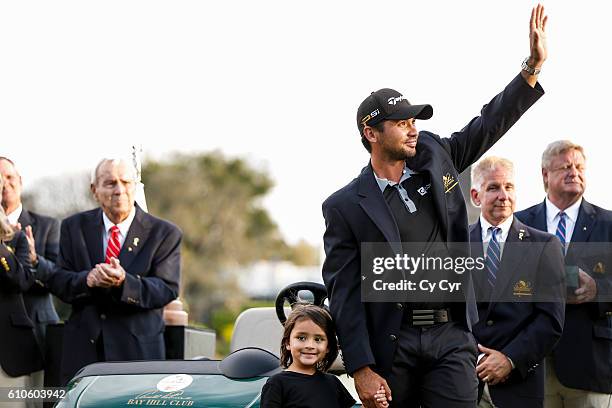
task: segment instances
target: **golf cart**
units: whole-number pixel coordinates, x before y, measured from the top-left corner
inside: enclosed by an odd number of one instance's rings
[[[231,353],[221,361],[208,359],[116,362],[95,363],[82,368],[69,383],[65,397],[55,406],[62,408],[85,408],[147,406],[190,407],[234,407],[255,408],[260,406],[261,388],[270,376],[281,371],[279,360],[280,342],[286,315],[291,309],[284,304],[294,305],[297,301],[308,301],[321,306],[327,297],[324,285],[308,282],[298,282],[284,288],[277,297],[275,307],[247,309],[237,318],[230,346]],[[330,371],[339,375],[344,370],[339,356]],[[356,395],[348,377],[344,376],[343,381],[356,399]]]

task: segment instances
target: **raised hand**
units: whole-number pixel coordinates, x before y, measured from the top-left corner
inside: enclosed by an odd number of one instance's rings
[[[530,32],[529,36],[530,40],[530,55],[529,66],[533,68],[540,68],[546,59],[547,57],[546,31],[546,25],[548,18],[544,12],[544,5],[539,4],[532,9],[530,24]]]

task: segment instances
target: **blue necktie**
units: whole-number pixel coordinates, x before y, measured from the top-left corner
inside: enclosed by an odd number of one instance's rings
[[[486,255],[485,266],[487,270],[487,280],[491,287],[495,287],[496,277],[500,265],[501,255],[500,245],[497,239],[497,233],[502,229],[497,227],[489,227],[489,231],[491,232],[491,238],[489,242]]]
[[[559,220],[556,231],[555,235],[559,238],[563,246],[564,251],[565,253],[566,247],[566,214],[563,212],[559,212]]]

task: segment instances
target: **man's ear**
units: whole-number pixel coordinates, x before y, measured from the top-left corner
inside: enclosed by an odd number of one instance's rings
[[[368,126],[365,126],[363,132],[365,138],[371,143],[377,143],[378,133],[377,131],[376,131],[372,128]]]
[[[472,202],[475,206],[479,206],[481,205],[481,201],[479,198],[479,193],[476,189],[472,188],[470,191],[470,195]]]
[[[92,194],[94,199],[97,201],[96,192],[96,188],[95,184],[90,184],[90,190]]]
[[[548,183],[548,177],[549,173],[547,169],[543,168],[541,170],[542,174],[543,182],[545,189],[545,191],[547,191]]]

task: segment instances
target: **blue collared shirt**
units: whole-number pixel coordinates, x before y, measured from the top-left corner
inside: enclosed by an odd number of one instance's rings
[[[402,176],[399,182],[397,183],[387,179],[378,177],[374,171],[372,171],[382,193],[388,185],[389,186],[396,188],[400,194],[402,201],[409,212],[413,213],[417,211],[417,209],[413,201],[409,197],[407,192],[401,183],[410,178],[414,174],[418,174],[418,173],[408,168],[404,164],[404,168],[402,171]]]

